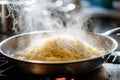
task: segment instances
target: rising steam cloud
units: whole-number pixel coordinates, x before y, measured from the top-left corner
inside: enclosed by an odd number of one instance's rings
[[[90,41],[88,42],[92,43],[92,41],[86,39],[86,35],[85,37],[84,33],[88,28],[89,27],[85,24],[86,22],[90,17],[91,16],[83,13],[80,13],[78,8],[76,11],[76,7],[77,8],[75,4],[71,3],[73,7],[70,6],[69,10],[65,10],[65,12],[63,8],[60,8],[65,5],[61,2],[60,3],[62,4],[60,5],[59,6],[57,1],[63,1],[65,0],[8,0],[9,4],[7,6],[9,13],[9,15],[13,17],[14,18],[13,25],[13,30],[14,30],[16,34],[29,32],[40,31],[56,31],[61,32],[60,34],[69,36],[69,35],[73,37],[73,38],[82,39],[82,41]],[[43,39],[43,37],[37,36],[33,39],[30,35],[30,41],[28,46],[33,44],[36,40],[40,41],[39,40]],[[21,43],[18,46],[18,48],[25,45],[27,45],[23,43],[22,45],[20,40],[18,43]],[[57,35],[55,32],[55,36]],[[67,9],[66,6],[65,9]],[[76,0],[72,0],[74,1]]]
[[[9,14],[10,12],[13,17],[14,17],[13,28],[16,33],[21,33],[35,31],[47,30],[58,31],[65,31],[70,32],[72,31],[70,30],[79,32],[84,29],[85,30],[88,28],[86,27],[88,26],[84,25],[86,20],[90,17],[90,16],[74,11],[76,10],[66,12],[64,11],[60,11],[59,9],[63,4],[60,5],[59,6],[57,1],[59,1],[59,3],[61,3],[60,1],[63,1],[61,0],[7,0],[11,3],[9,4],[8,5]]]

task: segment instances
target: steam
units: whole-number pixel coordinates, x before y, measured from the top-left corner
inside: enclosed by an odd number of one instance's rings
[[[73,37],[85,40],[87,40],[83,38],[85,37],[84,35],[87,30],[88,30],[88,26],[86,24],[87,20],[91,17],[90,15],[79,12],[79,9],[74,1],[77,1],[75,0],[70,0],[68,1],[72,1],[67,3],[63,0],[8,0],[8,4],[7,6],[9,13],[9,15],[13,17],[14,21],[13,22],[13,27],[12,29],[14,30],[15,34],[28,33],[28,32],[43,31],[51,31],[58,32],[54,35],[60,35],[57,33],[61,32],[61,34],[66,35],[71,35]],[[29,40],[32,41],[34,40]],[[22,45],[24,44],[19,44]],[[35,39],[37,39],[36,37]]]
[[[12,29],[14,30],[16,34],[28,32],[39,31],[47,30],[54,31],[58,31],[69,32],[73,31],[80,32],[84,30],[87,30],[87,26],[85,25],[84,25],[86,21],[90,16],[89,16],[85,14],[80,13],[75,11],[76,5],[72,3],[74,3],[75,2],[71,2],[68,4],[64,4],[63,1],[65,0],[25,0],[27,1],[21,0],[9,0],[9,3],[11,3],[7,5],[10,15],[14,18],[13,27]],[[69,9],[68,11],[63,9]],[[58,4],[59,3],[61,4]],[[69,11],[70,10],[72,11]]]

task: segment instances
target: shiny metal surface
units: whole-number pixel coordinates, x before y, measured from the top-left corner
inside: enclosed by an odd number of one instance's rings
[[[41,36],[41,34],[44,35],[46,35],[46,32],[37,32],[39,33],[23,34],[14,36],[9,38],[5,40],[0,43],[0,51],[7,59],[11,64],[19,68],[20,69],[29,73],[31,73],[39,75],[52,75],[69,74],[76,74],[85,73],[93,70],[101,66],[108,58],[111,53],[112,52],[117,48],[117,44],[115,40],[107,36],[102,35],[98,34],[88,33],[86,35],[87,40],[88,38],[94,41],[97,46],[102,47],[109,51],[106,55],[99,57],[91,59],[79,60],[74,61],[58,62],[55,63],[51,62],[32,61],[22,60],[17,59],[8,55],[8,51],[9,52],[12,54],[14,54],[14,50],[17,49],[18,44],[16,43],[22,42],[20,43],[24,43],[24,45],[20,47],[22,49],[26,47],[28,43],[29,38],[30,34],[32,36],[31,38],[35,36],[35,35],[39,36],[37,35]],[[109,43],[105,45],[104,43],[107,43],[105,42]]]

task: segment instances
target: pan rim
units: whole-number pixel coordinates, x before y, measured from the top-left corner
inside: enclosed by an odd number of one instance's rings
[[[93,60],[99,58],[105,59],[104,58],[105,56],[110,54],[117,48],[118,44],[116,40],[111,37],[106,35],[102,35],[98,33],[88,32],[87,33],[93,34],[108,38],[109,40],[113,41],[113,42],[115,46],[112,50],[105,54],[105,55],[92,58],[80,59],[75,60],[63,61],[56,61],[54,62],[44,61],[30,60],[22,60],[11,56],[3,52],[1,48],[4,43],[11,39],[26,35],[31,34],[43,33],[50,32],[54,32],[52,31],[35,31],[37,32],[24,33],[13,36],[6,39],[0,42],[0,53],[4,55],[5,57],[13,59],[19,61],[30,63],[44,64],[68,64],[72,63],[70,64],[74,63],[78,63],[79,61],[79,63],[88,61]]]

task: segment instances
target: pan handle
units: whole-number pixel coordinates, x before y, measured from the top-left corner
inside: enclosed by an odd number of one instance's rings
[[[104,33],[102,33],[102,35],[109,36],[116,40],[118,44],[118,46],[116,50],[119,51],[120,51],[120,27],[116,28],[109,30]]]
[[[120,64],[120,41],[119,43],[120,39],[120,27],[116,28],[115,28],[107,31],[101,34],[103,35],[110,36],[116,40],[118,44],[118,48],[113,52],[112,53],[107,61],[107,63],[109,63]]]
[[[101,34],[104,35],[110,36],[113,35],[120,35],[120,34],[117,33],[120,33],[120,27],[116,28],[115,28],[107,31]]]

